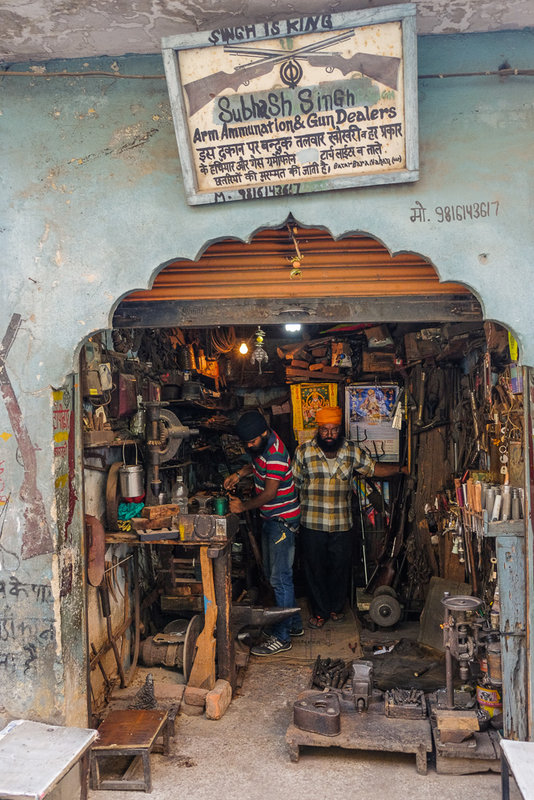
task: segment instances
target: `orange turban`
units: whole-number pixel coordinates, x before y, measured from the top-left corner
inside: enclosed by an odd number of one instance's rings
[[[342,409],[339,407],[322,407],[316,411],[315,419],[318,426],[329,424],[338,425],[342,422]]]

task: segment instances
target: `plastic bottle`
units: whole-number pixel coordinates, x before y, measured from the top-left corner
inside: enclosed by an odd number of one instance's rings
[[[181,513],[188,514],[188,491],[182,476],[180,474],[173,485],[171,497],[171,502],[178,505]]]

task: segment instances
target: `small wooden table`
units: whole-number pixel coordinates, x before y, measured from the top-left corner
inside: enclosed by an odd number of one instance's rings
[[[169,754],[170,729],[167,711],[141,709],[143,710],[113,710],[98,728],[98,738],[91,751],[91,768],[92,788],[124,791],[129,790],[151,792],[152,788],[150,760],[150,753],[157,748],[165,754]],[[99,759],[117,756],[132,757],[132,761],[121,778],[111,779],[100,779]],[[137,766],[139,757],[143,762],[143,779],[131,778],[132,773]],[[161,735],[163,739],[161,744],[155,742]]]
[[[88,756],[87,752],[97,735],[96,730],[56,726],[25,720],[15,720],[0,731],[0,798],[7,800],[40,800],[48,795],[67,773],[78,763],[80,764],[80,797],[87,798]]]
[[[509,800],[509,775],[512,774],[515,780],[522,798],[528,800],[534,800],[534,742],[527,742],[502,739],[500,743],[501,751],[501,772],[502,800]]]

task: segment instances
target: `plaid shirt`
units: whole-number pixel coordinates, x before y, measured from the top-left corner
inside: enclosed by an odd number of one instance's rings
[[[293,465],[294,481],[300,496],[301,508],[301,524],[308,529],[330,532],[349,530],[352,526],[351,496],[352,492],[352,477],[354,470],[366,476],[373,476],[375,462],[352,441],[346,440],[337,453],[335,459],[327,459],[324,453],[314,439],[299,446],[295,453]]]

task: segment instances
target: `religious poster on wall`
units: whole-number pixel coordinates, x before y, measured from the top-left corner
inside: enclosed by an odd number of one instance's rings
[[[291,385],[291,401],[293,417],[293,427],[296,438],[299,444],[310,439],[315,435],[316,429],[315,415],[318,409],[325,407],[337,405],[337,383],[331,383],[302,383]]]
[[[236,26],[163,39],[163,56],[188,203],[192,204],[256,199],[373,184],[412,181],[418,179],[415,6],[410,4],[342,14],[328,14]]]
[[[393,427],[393,418],[399,390],[398,385],[392,384],[371,385],[361,384],[355,384],[345,387],[345,435],[358,444],[361,449],[369,453],[373,459],[385,462],[395,462],[399,460],[399,430]]]

